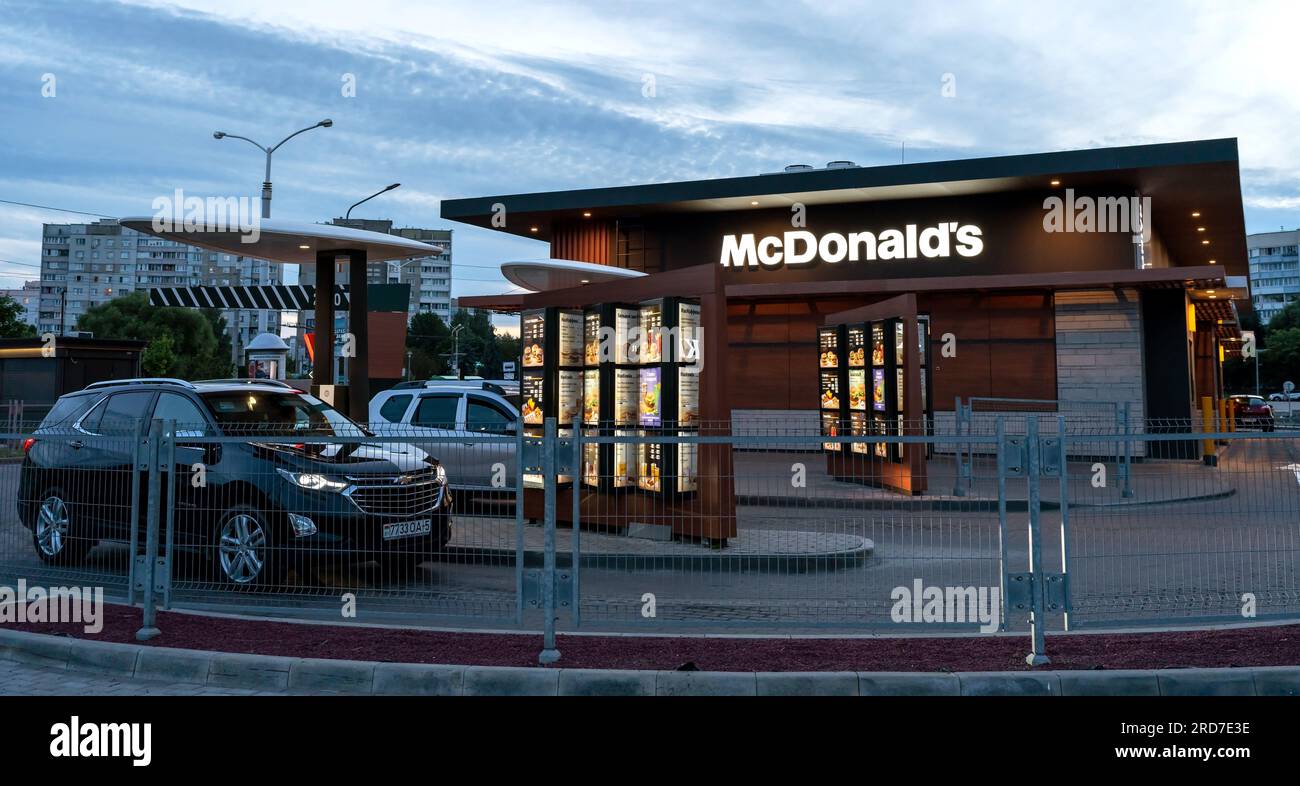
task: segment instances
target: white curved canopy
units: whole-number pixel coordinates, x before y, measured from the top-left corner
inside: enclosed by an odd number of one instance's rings
[[[645,273],[629,269],[579,261],[550,258],[504,262],[500,265],[502,274],[509,282],[532,292],[538,292],[575,287],[583,284],[644,277]]]
[[[142,233],[211,250],[284,263],[315,263],[317,251],[365,250],[368,261],[382,261],[435,255],[443,252],[443,248],[394,235],[340,226],[274,219],[261,219],[256,229],[245,233],[227,226],[199,222],[197,227],[187,231],[180,225],[164,231],[154,230],[154,217],[122,217],[119,224]]]

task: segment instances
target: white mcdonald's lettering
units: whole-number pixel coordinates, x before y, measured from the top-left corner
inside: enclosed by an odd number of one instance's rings
[[[817,262],[836,264],[841,262],[911,260],[922,258],[935,259],[951,257],[953,252],[964,258],[973,258],[982,253],[984,246],[981,229],[978,225],[943,222],[937,225],[921,228],[914,224],[908,224],[902,229],[886,229],[877,234],[868,231],[825,234],[819,237],[808,230],[794,230],[758,238],[752,233],[723,235],[719,264],[725,267],[764,267],[797,266]]]

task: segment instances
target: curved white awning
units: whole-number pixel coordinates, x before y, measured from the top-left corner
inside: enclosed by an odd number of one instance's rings
[[[502,274],[512,284],[532,292],[538,292],[575,287],[585,284],[643,277],[645,273],[624,268],[572,260],[556,259],[533,259],[504,262],[500,265]]]
[[[254,231],[242,232],[224,225],[212,225],[202,222],[189,231],[178,225],[162,232],[154,229],[154,217],[128,217],[120,219],[120,225],[142,233],[211,250],[284,263],[315,263],[317,251],[365,250],[368,261],[381,261],[435,255],[445,251],[440,247],[393,235],[354,228],[308,222],[262,219]]]

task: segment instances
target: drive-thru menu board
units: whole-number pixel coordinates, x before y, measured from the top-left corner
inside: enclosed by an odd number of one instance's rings
[[[522,380],[526,433],[540,433],[545,417],[556,417],[563,434],[576,416],[580,419],[583,436],[672,436],[693,433],[700,422],[699,303],[675,298],[666,298],[635,304],[599,304],[580,311],[545,309],[525,312],[520,318],[526,361]],[[582,485],[603,489],[635,489],[656,494],[681,494],[697,490],[697,451],[694,445],[653,441],[639,445],[584,443],[579,477]]]
[[[856,437],[903,435],[907,418],[926,418],[927,429],[931,427],[929,381],[929,318],[921,315],[917,327],[921,413],[907,413],[906,322],[902,318],[819,328],[817,342],[821,430],[824,436],[847,434]],[[832,453],[849,452],[899,462],[904,460],[904,445],[864,439],[846,446],[835,443],[824,443],[825,450]]]

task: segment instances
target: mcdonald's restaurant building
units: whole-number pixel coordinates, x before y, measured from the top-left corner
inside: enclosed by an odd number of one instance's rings
[[[503,273],[525,293],[461,298],[461,305],[514,313],[545,305],[580,307],[599,302],[640,301],[646,296],[699,296],[702,328],[723,333],[704,355],[704,410],[737,424],[769,416],[814,425],[827,400],[826,351],[844,352],[831,360],[865,368],[867,412],[882,396],[875,366],[855,353],[855,344],[879,361],[879,319],[891,318],[919,330],[920,403],[939,428],[952,417],[958,397],[1126,404],[1135,427],[1192,423],[1203,397],[1222,397],[1221,361],[1240,350],[1239,311],[1250,307],[1245,234],[1236,139],[1218,140],[870,167],[841,162],[745,177],[455,199],[442,203],[443,218],[550,243],[550,258],[502,262]],[[860,394],[852,377],[837,377],[834,394],[856,407]],[[899,414],[916,402],[894,385],[890,369],[886,396]]]

